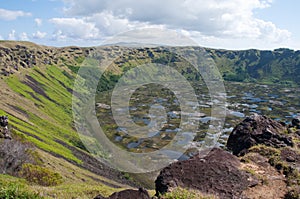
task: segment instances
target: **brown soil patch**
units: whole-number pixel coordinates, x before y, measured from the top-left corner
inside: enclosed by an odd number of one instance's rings
[[[284,175],[279,172],[273,167],[268,163],[268,159],[256,153],[249,153],[244,157],[250,162],[241,164],[241,169],[251,173],[259,179],[259,184],[253,187],[250,187],[242,193],[245,195],[251,199],[275,199],[284,198],[287,191]]]

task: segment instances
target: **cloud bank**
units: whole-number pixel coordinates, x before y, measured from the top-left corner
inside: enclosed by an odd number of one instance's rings
[[[19,17],[24,17],[33,15],[31,13],[22,11],[18,11],[8,10],[0,8],[0,20],[6,20],[8,21],[15,20]]]
[[[199,40],[216,39],[244,39],[268,42],[279,43],[290,38],[291,34],[288,30],[278,28],[274,23],[257,18],[253,15],[256,9],[264,9],[272,5],[272,0],[213,0],[209,1],[205,0],[200,0],[196,1],[190,0],[166,0],[162,1],[152,0],[145,0],[141,1],[135,0],[64,0],[65,6],[64,11],[66,18],[57,18],[49,20],[56,26],[55,38],[90,39],[97,39],[101,37],[108,37],[121,32],[137,28],[162,27],[183,31],[188,35],[197,36]]]

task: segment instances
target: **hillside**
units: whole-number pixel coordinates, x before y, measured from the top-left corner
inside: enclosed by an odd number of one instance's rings
[[[0,41],[0,65],[1,73],[6,76],[15,73],[20,69],[43,65],[68,66],[73,68],[81,63],[87,55],[92,55],[100,60],[112,61],[111,58],[117,58],[114,62],[114,66],[110,67],[114,74],[120,74],[121,71],[127,71],[130,67],[134,67],[138,64],[150,62],[154,63],[167,64],[180,68],[180,62],[184,62],[182,58],[175,54],[170,52],[169,48],[159,47],[131,48],[123,46],[107,46],[99,48],[94,48],[70,47],[58,48],[42,46],[27,42],[16,42]],[[290,49],[282,48],[276,49],[272,51],[266,50],[258,50],[254,49],[234,51],[235,50],[226,50],[195,47],[181,47],[178,49],[189,50],[193,55],[193,51],[198,52],[204,49],[208,55],[212,58],[214,62],[219,69],[224,79],[228,81],[268,83],[273,83],[289,85],[299,85],[300,63],[300,51],[295,51]]]
[[[35,151],[33,160],[25,163],[37,165],[61,176],[55,186],[47,187],[30,183],[19,178],[22,168],[18,167],[14,170],[7,166],[7,170],[2,172],[16,176],[0,175],[0,185],[4,186],[14,184],[18,184],[25,189],[41,193],[45,196],[63,198],[70,193],[72,197],[90,198],[100,193],[106,197],[117,190],[135,186],[140,183],[147,186],[147,180],[143,181],[141,177],[134,181],[132,175],[111,169],[91,156],[81,141],[76,131],[72,113],[72,102],[73,86],[77,73],[83,60],[89,55],[99,58],[100,62],[113,61],[100,81],[98,88],[99,93],[111,89],[122,74],[137,65],[150,62],[154,63],[167,64],[173,67],[191,81],[202,79],[189,64],[188,66],[183,58],[169,52],[167,48],[161,47],[131,49],[126,47],[108,46],[97,48],[68,47],[60,48],[41,46],[28,42],[22,42],[0,41],[0,97],[0,115],[9,115],[9,128],[13,137],[12,141],[0,139],[1,146],[15,145],[15,151],[19,145],[28,145],[27,149]],[[300,85],[300,52],[287,49],[279,49],[272,51],[246,50],[242,51],[235,51],[211,49],[205,49],[215,62],[225,80],[230,81],[284,84],[290,86]],[[93,138],[86,136],[84,142],[93,145],[99,145],[97,141]],[[189,49],[191,53],[200,49],[197,47],[182,47]],[[102,150],[96,152],[101,154]],[[116,60],[111,59],[116,56]]]
[[[39,46],[31,43],[7,42],[0,42],[1,66],[0,115],[8,115],[9,121],[9,126],[13,139],[9,140],[0,139],[1,147],[1,159],[7,162],[1,163],[1,169],[3,174],[8,174],[19,177],[23,162],[40,166],[58,174],[62,178],[62,182],[58,183],[56,187],[32,186],[28,187],[24,181],[17,178],[12,178],[5,175],[0,175],[0,187],[14,188],[15,185],[22,188],[38,192],[45,196],[63,198],[72,197],[91,198],[101,192],[107,195],[121,188],[129,187],[134,185],[126,174],[113,170],[89,155],[79,138],[72,121],[72,90],[75,74],[66,66],[78,64],[78,60],[83,56],[85,52],[78,48],[61,48],[61,49]],[[22,152],[32,150],[36,152],[33,158]],[[95,142],[91,138],[90,142]]]
[[[280,48],[273,51],[262,51],[253,49],[249,50],[237,51],[220,50],[216,50],[210,49],[208,50],[215,61],[217,66],[222,72],[225,80],[233,81],[267,83],[278,83],[290,85],[299,85],[300,83],[299,79],[300,69],[300,51],[295,51],[290,49]]]

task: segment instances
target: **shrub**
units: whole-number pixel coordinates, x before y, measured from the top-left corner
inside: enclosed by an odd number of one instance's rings
[[[263,156],[269,158],[280,156],[280,150],[275,148],[263,145],[256,145],[252,147],[249,150],[249,152],[254,152],[258,153]]]
[[[75,137],[71,139],[70,140],[70,144],[71,142],[74,146],[79,148],[87,152],[89,152],[87,148],[86,148],[84,144],[80,139],[80,138]]]
[[[121,172],[123,176],[123,178],[128,180],[133,181],[133,179],[130,175],[129,173],[125,172]]]
[[[39,166],[39,165],[28,164],[24,164],[22,167],[22,169],[20,172],[20,176],[24,178],[28,181],[34,183],[44,186],[52,186],[57,185],[62,183],[62,179],[61,175],[47,168]]]
[[[34,158],[32,154],[32,145],[26,142],[24,142],[18,139],[14,138],[13,140],[0,140],[0,173],[13,175],[15,177],[22,167],[23,163],[33,163],[35,162]]]
[[[19,185],[11,184],[10,184],[6,186],[1,186],[0,189],[0,198],[3,199],[41,199],[44,198],[38,195],[40,194],[28,192],[22,189],[24,188]]]
[[[165,199],[214,199],[215,197],[207,195],[204,195],[198,191],[194,190],[189,190],[181,188],[177,188],[172,191],[173,192],[167,193],[162,197],[160,198]]]

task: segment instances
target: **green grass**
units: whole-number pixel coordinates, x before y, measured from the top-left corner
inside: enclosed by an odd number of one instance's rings
[[[55,172],[51,169],[37,165],[26,163],[28,164],[23,164],[22,167],[21,172],[20,170],[19,175],[26,179],[29,183],[30,182],[43,186],[54,186],[62,183],[63,182],[62,177],[60,174]]]
[[[35,93],[31,87],[23,83],[22,80],[25,77],[20,77],[13,75],[5,79],[6,82],[13,91],[20,94],[30,102],[34,103],[39,115],[34,114],[32,111],[19,106],[18,108],[28,116],[29,122],[21,120],[13,115],[9,115],[9,119],[11,127],[16,134],[25,136],[24,137],[28,140],[34,143],[38,147],[46,151],[57,154],[65,158],[80,163],[82,161],[75,157],[69,149],[57,142],[59,140],[69,145],[74,145],[71,141],[78,140],[77,144],[80,140],[76,131],[74,130],[72,122],[72,93],[69,92],[73,84],[72,76],[66,76],[63,69],[53,66],[36,68],[28,69],[27,73],[37,82],[39,87],[44,90],[44,91],[48,97]]]
[[[41,66],[28,69],[21,75],[12,75],[4,79],[7,84],[15,93],[19,94],[21,99],[26,106],[21,105],[15,106],[26,115],[28,121],[23,121],[13,114],[9,114],[10,125],[13,130],[13,132],[23,137],[45,151],[53,153],[75,162],[82,163],[82,161],[75,157],[67,147],[60,144],[62,142],[68,145],[84,150],[86,149],[74,127],[72,108],[72,91],[73,85],[76,75],[75,73],[66,68],[60,68],[56,66]],[[25,75],[30,76],[34,81],[36,86],[43,90],[46,96],[35,92],[32,88],[24,83],[24,81],[28,81]],[[90,137],[84,137],[85,143],[89,143],[92,145],[98,145],[95,139]],[[93,153],[103,155],[101,151],[94,151]],[[31,107],[33,103],[35,107]]]
[[[62,140],[62,139],[56,132],[54,128],[51,132],[51,130],[49,126],[45,126],[43,122],[39,123],[38,120],[31,120],[35,125],[28,124],[28,123],[21,120],[15,117],[10,115],[9,117],[9,121],[12,129],[12,132],[20,136],[33,143],[38,147],[46,151],[55,153],[69,160],[76,161],[74,162],[81,163],[81,162],[82,161],[75,157],[69,149],[56,142],[54,141],[58,139]]]
[[[205,195],[198,191],[194,190],[189,190],[181,188],[177,188],[173,190],[171,191],[173,192],[167,193],[164,195],[163,196],[164,199],[213,199],[216,197],[209,195]]]
[[[44,198],[40,196],[38,192],[34,192],[33,189],[32,191],[26,182],[25,180],[20,179],[6,175],[0,175],[0,198],[3,199],[40,199]]]
[[[53,66],[42,66],[24,70],[25,73],[13,75],[3,79],[11,90],[18,95],[15,102],[10,99],[6,99],[8,104],[15,106],[21,112],[24,117],[20,117],[13,109],[6,111],[0,110],[0,115],[9,115],[9,128],[14,136],[22,137],[44,151],[49,152],[46,159],[52,154],[57,157],[62,157],[71,162],[75,162],[81,164],[82,160],[78,159],[69,148],[59,142],[63,142],[68,145],[77,147],[80,150],[85,148],[74,128],[72,110],[72,90],[75,74],[70,70]],[[24,180],[7,176],[0,176],[1,188],[2,193],[10,196],[1,198],[42,198],[38,194],[46,198],[92,198],[101,193],[101,195],[108,196],[120,189],[115,189],[94,180],[83,181],[91,174],[81,176],[82,182],[78,182],[77,176],[78,170],[74,167],[75,174],[65,176],[65,172],[58,172],[63,178],[63,184],[50,187],[45,187],[34,184],[29,184]],[[34,92],[31,87],[22,82],[26,80],[25,74],[33,78],[38,83],[37,85],[46,93],[47,97]],[[52,173],[47,170],[32,166],[30,171],[36,169],[42,173]],[[92,137],[85,137],[86,142],[96,145],[97,143]],[[60,165],[56,165],[55,167],[49,169],[53,169],[52,177],[56,175],[57,170]],[[27,174],[34,174],[37,172],[27,172]],[[69,179],[75,177],[75,182]],[[16,186],[10,186],[11,181]],[[66,173],[70,172],[66,167]],[[37,180],[33,182],[40,184]],[[9,186],[2,186],[3,183]],[[30,182],[31,178],[27,176]]]
[[[83,183],[79,183],[65,184],[49,188],[39,187],[38,191],[47,197],[45,198],[72,198],[89,199],[93,198],[100,194],[106,197],[117,191],[119,191],[122,189],[115,189],[99,183],[89,184],[91,183],[81,182]]]
[[[30,184],[24,179],[14,177],[7,175],[0,174],[0,199],[41,199],[64,198],[72,198],[89,199],[94,197],[100,194],[106,197],[117,191],[121,191],[123,189],[116,189],[97,182],[83,182],[85,181],[79,182],[68,182],[55,186],[47,187],[38,185],[34,185]]]

